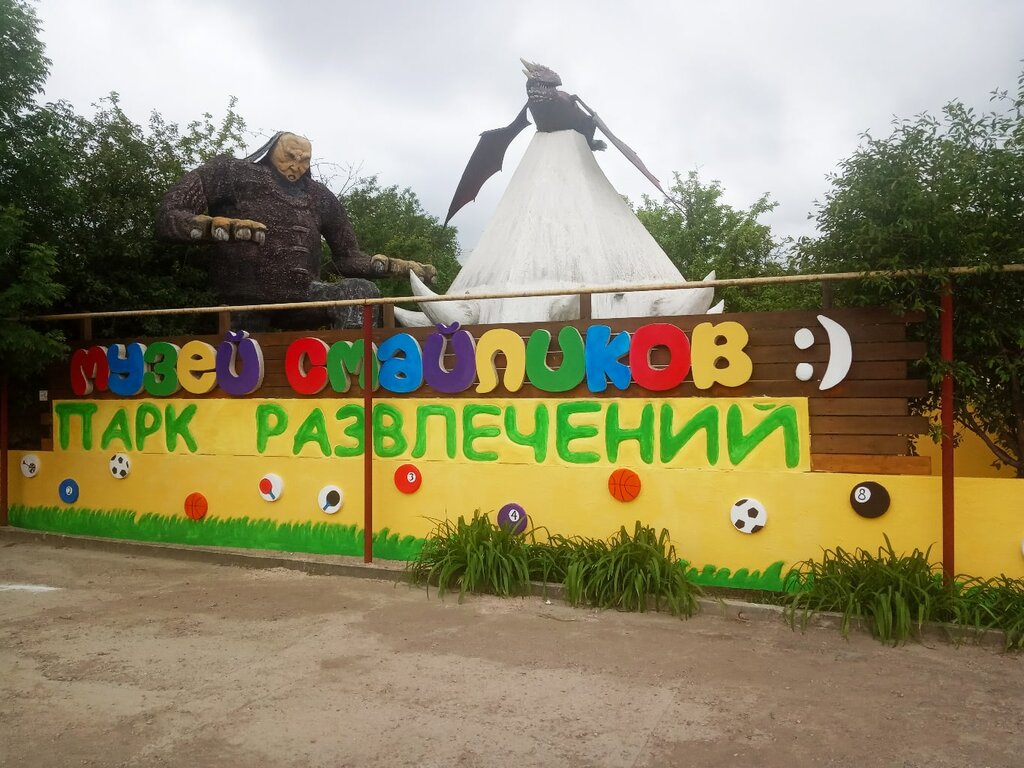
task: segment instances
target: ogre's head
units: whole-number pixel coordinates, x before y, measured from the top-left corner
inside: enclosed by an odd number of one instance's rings
[[[524,73],[528,79],[528,84],[532,82],[538,83],[546,86],[555,87],[562,85],[562,82],[558,74],[549,68],[543,65],[527,61],[521,58],[521,61],[524,66]]]

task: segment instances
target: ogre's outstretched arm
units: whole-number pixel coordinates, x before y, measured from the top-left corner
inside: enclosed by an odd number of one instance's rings
[[[260,244],[264,242],[266,229],[263,223],[252,220],[207,215],[209,204],[206,175],[211,171],[205,166],[187,174],[168,190],[162,201],[157,215],[155,231],[157,238],[173,242],[188,242],[204,240],[227,241],[231,240],[250,241]]]
[[[318,185],[315,191],[321,218],[321,231],[332,255],[332,262],[340,275],[352,277],[406,276],[409,271],[415,271],[425,282],[431,282],[437,274],[434,265],[388,257],[382,254],[370,256],[361,251],[344,205],[324,185]]]

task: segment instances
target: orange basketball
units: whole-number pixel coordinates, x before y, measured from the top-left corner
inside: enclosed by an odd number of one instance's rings
[[[627,502],[634,500],[639,495],[641,488],[641,482],[637,473],[629,469],[621,468],[614,471],[609,478],[608,485],[610,494],[618,501]]]
[[[201,520],[207,514],[208,508],[208,503],[204,495],[198,492],[192,492],[186,498],[184,504],[185,513],[191,520]]]

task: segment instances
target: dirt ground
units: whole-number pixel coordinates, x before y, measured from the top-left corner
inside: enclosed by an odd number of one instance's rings
[[[540,599],[442,599],[406,585],[277,569],[260,570],[58,547],[43,543],[0,540],[0,763],[4,766],[417,766],[756,766],[1017,767],[1024,763],[1024,657],[940,643],[889,649],[860,634],[845,642],[835,630],[813,629],[802,635],[775,621],[742,621],[706,615],[684,622],[667,616],[576,610]],[[28,590],[25,585],[57,587],[54,591]]]

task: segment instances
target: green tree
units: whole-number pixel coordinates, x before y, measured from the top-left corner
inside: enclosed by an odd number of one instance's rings
[[[7,375],[25,377],[38,372],[64,350],[61,334],[53,328],[38,330],[18,319],[45,310],[62,295],[62,288],[54,282],[55,251],[45,240],[31,231],[27,202],[19,191],[10,159],[17,154],[38,111],[32,99],[42,90],[49,64],[38,36],[39,24],[32,6],[20,0],[0,0],[0,118],[0,154],[5,160],[0,167],[0,369]]]
[[[0,72],[4,73],[0,81],[0,125],[9,125],[12,120],[30,106],[32,100],[41,90],[48,72],[49,60],[45,58],[43,45],[38,36],[40,28],[33,6],[23,0],[0,0]]]
[[[866,133],[858,150],[842,163],[816,216],[821,237],[800,243],[800,262],[806,271],[849,271],[921,268],[935,273],[932,279],[891,278],[838,285],[835,300],[849,304],[891,304],[899,308],[925,310],[927,320],[918,331],[929,344],[923,364],[933,384],[932,393],[922,407],[932,409],[939,404],[939,383],[947,368],[940,358],[938,322],[944,268],[961,265],[985,268],[1021,261],[1024,250],[1024,73],[1015,96],[1002,92],[993,93],[994,110],[981,115],[957,100],[945,106],[941,118],[926,114],[895,122],[889,136],[878,139]],[[956,399],[956,420],[984,440],[998,463],[1014,467],[1019,478],[1024,474],[1024,275],[990,273],[953,280]]]
[[[39,373],[52,361],[64,353],[63,337],[59,330],[52,327],[37,328],[18,319],[44,311],[61,296],[63,288],[52,280],[56,269],[54,250],[46,246],[34,243],[24,244],[21,234],[25,226],[22,212],[12,207],[0,208],[0,367],[4,374],[22,378]]]
[[[696,171],[690,171],[684,180],[677,172],[669,191],[676,205],[644,195],[636,215],[687,280],[700,280],[713,269],[719,279],[779,275],[787,272],[785,250],[789,243],[774,237],[769,226],[758,220],[778,205],[765,193],[746,210],[734,208],[723,201],[724,191],[719,181],[703,184]],[[784,286],[750,288],[732,287],[716,291],[717,296],[724,299],[727,311],[757,311],[792,308],[803,301],[807,290]]]
[[[447,228],[424,210],[416,194],[409,188],[401,189],[395,185],[382,188],[376,176],[359,178],[343,192],[340,198],[346,207],[362,251],[370,254],[381,253],[388,256],[433,264],[439,273],[431,288],[440,293],[446,290],[459,271],[457,233],[454,228]],[[392,278],[378,281],[384,296],[399,296],[410,295],[411,291],[407,278]]]

